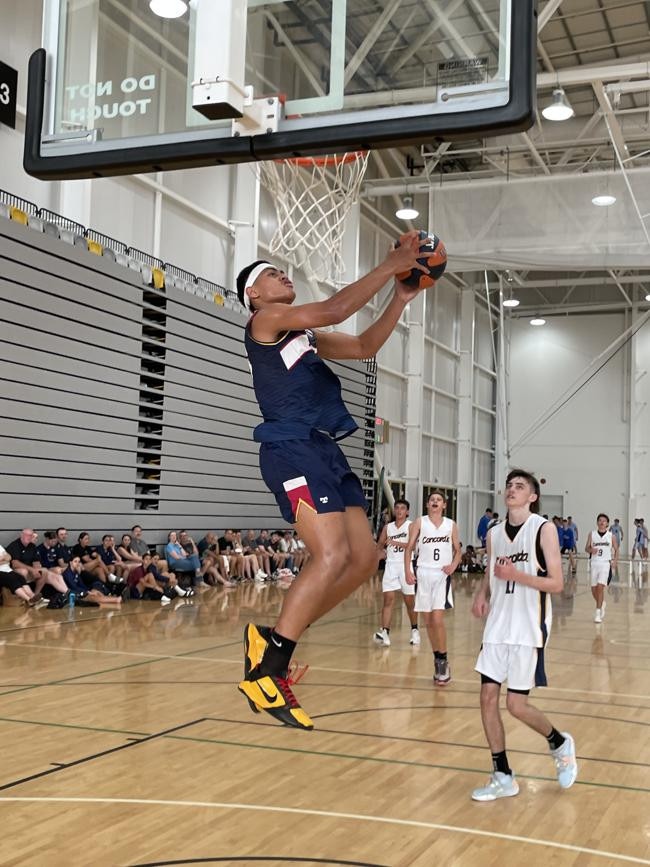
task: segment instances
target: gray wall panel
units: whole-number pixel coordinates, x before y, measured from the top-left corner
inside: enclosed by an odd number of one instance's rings
[[[8,359],[0,371],[0,475],[0,542],[12,540],[22,526],[68,526],[71,538],[87,528],[97,544],[104,531],[118,535],[140,522],[150,543],[164,542],[168,529],[188,528],[198,539],[208,530],[222,531],[226,527],[283,527],[275,501],[260,478],[257,446],[251,435],[260,418],[243,343],[245,318],[240,314],[171,287],[159,291],[143,285],[138,273],[4,219],[0,223],[0,298],[5,326],[0,341],[0,357]],[[342,380],[343,395],[357,421],[362,424],[366,403],[365,364],[347,362],[331,364]],[[360,471],[363,460],[363,436],[360,432],[341,444],[355,470]]]

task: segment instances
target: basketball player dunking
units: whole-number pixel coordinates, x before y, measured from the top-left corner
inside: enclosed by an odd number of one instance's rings
[[[412,566],[412,559],[416,544],[419,545],[417,572],[417,589],[415,603],[415,612],[422,612],[434,658],[434,683],[443,686],[450,682],[451,676],[447,653],[447,641],[444,615],[446,610],[453,608],[451,577],[460,564],[462,551],[459,542],[457,524],[444,516],[446,498],[440,491],[434,491],[429,497],[427,503],[427,514],[414,521],[409,532],[409,541],[404,553],[405,570],[407,583],[413,585],[416,581]]]
[[[284,519],[295,527],[312,556],[286,594],[275,629],[247,624],[244,637],[245,650],[244,679],[238,686],[254,711],[264,710],[286,725],[311,730],[314,724],[292,693],[288,672],[292,654],[304,630],[350,594],[374,573],[378,559],[366,514],[366,502],[361,485],[336,442],[358,429],[342,400],[340,381],[322,359],[363,359],[373,356],[390,336],[406,305],[419,293],[396,280],[393,294],[383,313],[360,335],[311,330],[343,322],[368,303],[394,275],[416,268],[426,270],[417,262],[420,240],[417,232],[408,232],[377,268],[325,301],[294,306],[295,293],[289,277],[269,262],[257,261],[242,270],[237,279],[238,299],[252,313],[245,330],[245,345],[252,371],[254,388],[264,422],[255,428],[254,439],[260,443],[260,466],[263,479],[275,497]]]
[[[609,517],[601,512],[597,517],[597,529],[590,533],[585,550],[590,556],[590,574],[591,592],[596,604],[594,623],[601,623],[604,618],[606,605],[604,598],[604,590],[611,580],[612,570],[616,570],[618,558],[619,548],[617,540],[609,528]]]
[[[512,715],[546,738],[556,767],[557,778],[562,788],[572,787],[577,775],[574,740],[570,734],[558,732],[543,713],[529,703],[528,696],[532,686],[546,686],[543,655],[552,619],[550,593],[560,592],[563,585],[562,564],[556,527],[538,515],[540,492],[539,483],[533,475],[523,470],[512,470],[506,478],[505,499],[508,511],[506,520],[489,530],[487,541],[488,568],[473,601],[472,613],[477,617],[487,616],[481,650],[475,668],[481,675],[481,712],[484,729],[492,755],[493,773],[487,785],[473,790],[472,798],[480,802],[518,795],[519,787],[507,759],[504,730],[499,707],[501,684],[508,682],[506,705]]]
[[[407,500],[397,499],[394,505],[395,520],[383,526],[377,543],[380,551],[386,550],[385,568],[382,582],[383,600],[380,629],[373,636],[375,643],[385,646],[390,646],[390,630],[395,594],[401,592],[410,622],[411,628],[410,645],[420,646],[417,614],[414,610],[415,588],[406,582],[404,567],[404,551],[408,542],[411,522],[408,518],[410,505]]]

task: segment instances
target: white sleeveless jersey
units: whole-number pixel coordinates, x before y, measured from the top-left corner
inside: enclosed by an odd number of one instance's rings
[[[494,576],[496,558],[509,558],[518,570],[531,575],[542,576],[547,574],[537,558],[537,543],[542,526],[547,520],[536,514],[531,514],[519,530],[512,542],[507,535],[505,521],[493,527],[489,532],[491,555],[489,566],[490,584],[490,606],[483,637],[483,643],[520,645],[541,648],[545,646],[550,632],[552,616],[550,595],[516,582],[507,582]]]
[[[420,518],[418,567],[440,569],[444,566],[452,563],[454,555],[452,541],[452,530],[455,522],[448,518],[443,518],[441,525],[437,528],[426,514]]]
[[[391,545],[391,541],[397,541],[405,545],[408,543],[409,533],[410,527],[412,523],[408,518],[398,529],[396,522],[390,522],[387,526],[387,536],[386,561],[404,566],[404,549]]]
[[[611,530],[606,531],[602,536],[597,530],[591,532],[592,559],[591,562],[603,562],[612,560],[613,548],[612,535]]]

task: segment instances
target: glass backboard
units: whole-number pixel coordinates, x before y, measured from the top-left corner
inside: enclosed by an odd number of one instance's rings
[[[44,0],[43,46],[30,61],[24,168],[31,174],[46,179],[93,177],[294,156],[304,156],[421,143],[473,134],[483,135],[528,128],[533,121],[536,23],[534,0],[246,0],[190,0],[180,18],[168,19],[154,13],[146,0]],[[197,72],[197,59],[207,55],[216,59],[210,72],[217,81],[237,79],[232,86],[246,95],[251,107],[216,110],[197,105],[197,91],[191,85],[205,78],[204,68]],[[228,13],[242,3],[243,23],[234,26]],[[252,121],[251,93],[257,107],[263,106],[261,125]],[[234,65],[220,58],[232,56]],[[241,73],[232,74],[240,61]]]

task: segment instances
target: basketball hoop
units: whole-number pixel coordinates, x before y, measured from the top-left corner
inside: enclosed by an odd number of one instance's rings
[[[297,267],[305,269],[308,277],[335,282],[345,269],[341,251],[342,232],[345,219],[351,207],[358,199],[359,191],[368,163],[369,151],[355,151],[339,155],[316,157],[301,157],[257,163],[257,169],[259,180],[272,196],[276,211],[278,224],[270,244],[271,255],[279,254]]]

